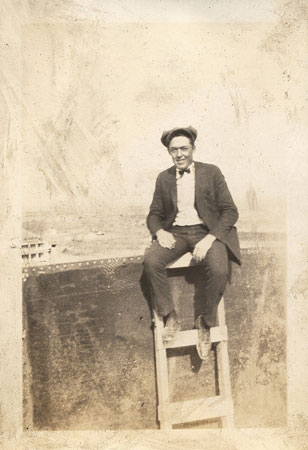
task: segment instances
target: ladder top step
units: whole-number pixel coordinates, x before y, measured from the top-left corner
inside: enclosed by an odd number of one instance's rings
[[[187,267],[195,265],[198,265],[198,263],[192,259],[192,253],[188,252],[186,253],[174,261],[170,263],[167,267],[168,269],[177,268]]]
[[[170,423],[176,424],[192,422],[217,418],[232,415],[234,412],[232,399],[227,399],[219,396],[205,398],[181,402],[170,403],[169,405]]]

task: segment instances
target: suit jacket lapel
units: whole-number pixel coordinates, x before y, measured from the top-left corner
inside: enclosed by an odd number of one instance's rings
[[[177,210],[177,197],[176,178],[176,169],[174,165],[173,167],[169,168],[168,171],[168,177],[167,181],[169,186],[170,194],[172,199],[173,205],[175,210]]]
[[[200,164],[197,162],[195,162],[195,206],[196,204],[197,206],[198,200],[202,198],[202,188],[204,185],[206,179],[205,176],[206,169]]]

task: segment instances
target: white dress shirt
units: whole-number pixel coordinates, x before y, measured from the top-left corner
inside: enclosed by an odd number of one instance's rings
[[[177,205],[178,211],[173,225],[184,226],[189,226],[203,223],[194,205],[195,201],[195,167],[193,162],[189,167],[191,173],[184,172],[182,176],[180,173],[180,169],[176,169],[177,200]]]

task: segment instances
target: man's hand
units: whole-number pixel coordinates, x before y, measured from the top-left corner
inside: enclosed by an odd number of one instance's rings
[[[205,258],[208,251],[211,248],[212,244],[216,239],[215,235],[208,234],[196,244],[193,253],[193,258],[198,262],[200,262]]]
[[[175,244],[175,239],[172,233],[166,231],[162,229],[159,229],[156,234],[158,242],[162,247],[170,249],[174,248]]]

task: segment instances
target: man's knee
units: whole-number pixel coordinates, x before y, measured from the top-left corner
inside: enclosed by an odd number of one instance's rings
[[[211,264],[210,263],[209,268],[213,276],[219,278],[227,278],[228,276],[228,265],[226,264],[216,265],[218,264]]]
[[[151,274],[161,270],[165,268],[165,265],[163,261],[159,259],[157,255],[150,249],[146,252],[144,259],[144,269],[146,273]]]
[[[217,246],[214,242],[214,247],[210,251],[205,260],[205,265],[207,266],[214,276],[222,278],[228,277],[228,273],[229,269],[228,264],[228,257],[226,249],[224,244]]]

